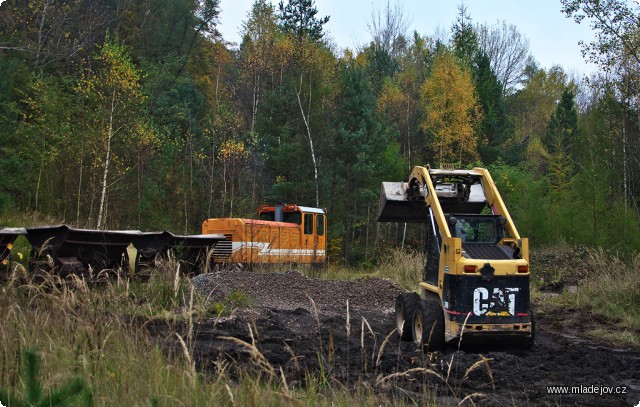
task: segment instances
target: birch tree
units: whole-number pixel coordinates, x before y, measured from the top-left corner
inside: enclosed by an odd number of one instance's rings
[[[533,62],[533,58],[530,53],[529,48],[529,41],[524,35],[520,33],[515,25],[510,25],[503,21],[491,26],[485,24],[476,26],[479,48],[489,57],[490,61],[491,67],[496,74],[503,87],[503,93],[511,93],[524,81],[526,67]]]
[[[85,97],[86,107],[92,111],[92,126],[95,137],[94,142],[96,158],[102,173],[100,179],[99,206],[96,225],[98,229],[105,227],[107,216],[107,201],[111,171],[114,161],[119,159],[113,155],[114,143],[124,143],[127,138],[134,138],[136,130],[136,112],[144,101],[140,86],[140,73],[132,62],[124,45],[112,40],[107,40],[100,50],[94,61],[96,68],[86,73],[81,80],[78,87],[79,93]],[[129,170],[124,166],[124,171]]]

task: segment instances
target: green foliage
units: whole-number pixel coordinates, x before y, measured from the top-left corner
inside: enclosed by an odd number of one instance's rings
[[[563,92],[561,100],[551,117],[547,127],[547,131],[542,141],[548,152],[548,167],[549,175],[553,192],[557,194],[571,187],[574,174],[574,168],[571,158],[573,152],[572,147],[578,136],[578,116],[573,94],[567,87]]]
[[[232,291],[229,295],[226,300],[230,307],[234,309],[237,308],[251,306],[252,302],[251,298],[244,293],[237,291]]]
[[[467,12],[467,8],[462,1],[458,6],[458,13],[456,20],[452,28],[452,35],[453,33],[452,43],[453,49],[456,56],[462,64],[467,67],[471,66],[479,47],[478,42],[477,34],[474,28],[470,17]]]
[[[610,71],[607,77],[593,76],[587,84],[574,83],[559,66],[541,70],[528,55],[527,45],[514,26],[474,27],[463,3],[453,18],[451,42],[445,44],[434,36],[400,33],[392,47],[376,38],[360,51],[345,50],[341,56],[323,36],[328,17],[320,17],[312,0],[284,0],[275,6],[264,0],[257,0],[242,27],[243,40],[238,49],[220,39],[216,31],[219,15],[219,0],[152,0],[145,3],[125,2],[114,8],[102,1],[86,7],[77,0],[55,3],[38,0],[25,7],[2,7],[0,42],[13,48],[0,50],[0,214],[37,213],[82,227],[162,229],[198,234],[204,218],[251,215],[259,203],[282,201],[327,207],[332,248],[333,257],[370,265],[387,246],[403,242],[419,248],[422,236],[420,231],[375,223],[379,182],[404,180],[412,165],[481,161],[505,176],[505,193],[524,233],[541,242],[576,241],[591,245],[620,245],[622,251],[639,250],[635,234],[640,205],[640,136],[638,105],[637,11],[619,1],[563,0],[564,13],[580,21],[590,21],[598,37],[585,48],[588,57]],[[229,145],[242,146],[242,154],[228,155]],[[516,64],[499,63],[500,55]]]
[[[331,17],[327,16],[320,18],[316,18],[317,10],[314,6],[314,0],[288,0],[285,6],[284,1],[280,1],[279,8],[281,25],[284,30],[291,33],[300,39],[307,38],[313,41],[319,41],[323,36],[323,25],[327,23]]]
[[[366,60],[366,72],[370,83],[376,95],[380,94],[382,86],[385,82],[385,80],[392,77],[400,69],[398,62],[391,56],[387,50],[371,45],[365,49],[364,53]]]
[[[20,190],[25,187],[31,188],[33,185],[26,182],[26,175],[35,168],[35,160],[31,153],[33,143],[21,137],[17,132],[23,111],[20,105],[23,93],[29,90],[32,75],[26,63],[19,58],[0,52],[0,75],[3,79],[0,84],[0,172],[3,176],[0,185],[0,213],[15,206],[22,207],[25,203]]]
[[[91,157],[99,163],[96,176],[100,179],[98,187],[100,196],[96,228],[104,228],[106,223],[109,203],[107,199],[113,192],[109,193],[110,177],[126,177],[134,163],[135,158],[141,159],[140,155],[130,153],[154,142],[155,136],[151,128],[142,115],[142,105],[145,100],[140,83],[140,72],[131,59],[126,46],[118,41],[108,38],[94,58],[95,67],[84,74],[76,89],[79,96],[83,98],[84,108],[88,110],[86,119],[91,129],[89,147]]]
[[[490,61],[488,55],[483,52],[477,52],[474,62],[473,69],[473,79],[478,96],[478,100],[482,109],[482,118],[478,128],[478,149],[482,163],[491,164],[504,154],[502,149],[505,142],[511,138],[511,127],[507,115],[505,98],[503,94],[503,87],[490,65]]]
[[[569,155],[572,151],[572,147],[578,135],[578,115],[574,99],[574,94],[569,88],[565,88],[555,111],[551,116],[543,142],[549,151],[553,153],[562,153]]]
[[[509,166],[499,162],[489,167],[490,171],[513,218],[521,235],[530,237],[533,245],[549,245],[561,242],[597,247],[615,248],[622,253],[630,253],[640,248],[640,239],[637,233],[640,229],[640,220],[635,213],[624,209],[620,201],[612,200],[606,187],[605,175],[595,169],[586,170],[578,172],[572,189],[561,194],[549,194],[552,186],[548,179],[517,167]]]
[[[0,389],[0,402],[6,403],[8,407],[14,406],[19,407],[25,406],[42,407],[69,406],[71,402],[80,402],[76,405],[93,406],[92,393],[83,379],[79,378],[75,378],[71,380],[66,384],[58,388],[45,392],[42,388],[41,383],[38,377],[40,372],[40,364],[36,353],[25,349],[22,353],[23,359],[23,367],[22,380],[25,386],[25,398],[22,400],[8,391]]]
[[[368,203],[376,199],[379,187],[379,180],[402,175],[403,164],[397,158],[400,149],[395,141],[394,129],[387,127],[376,112],[376,100],[363,69],[356,64],[348,64],[343,67],[341,100],[339,114],[339,125],[334,144],[334,165],[333,169],[334,187],[333,195],[342,194],[350,198],[342,201],[342,207],[334,206],[330,212],[336,214],[338,220],[342,220],[343,246],[343,257],[350,258],[351,254],[349,250],[351,246],[348,242],[353,240],[353,232],[366,228],[370,214],[365,211]],[[366,178],[360,175],[367,174]]]
[[[638,14],[635,7],[631,7],[629,2],[622,0],[601,1],[597,0],[561,0],[562,10],[568,17],[572,17],[578,23],[582,23],[586,18],[595,34],[595,40],[588,43],[583,43],[583,53],[587,59],[598,64],[607,71],[613,70],[616,65],[623,63],[630,57],[637,63],[640,57],[638,50],[637,22]]]
[[[539,138],[546,134],[546,128],[550,118],[568,83],[566,73],[558,66],[553,67],[548,70],[540,69],[535,66],[529,66],[529,75],[524,84],[523,88],[508,98],[508,112],[514,123],[515,139],[520,140]]]

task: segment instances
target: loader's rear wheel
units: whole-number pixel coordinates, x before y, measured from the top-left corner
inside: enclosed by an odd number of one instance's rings
[[[443,349],[445,344],[444,329],[444,317],[442,309],[439,302],[434,300],[427,300],[418,302],[413,319],[413,335],[414,341],[425,353]]]
[[[536,328],[536,323],[533,310],[528,311],[530,315],[531,331],[531,335],[529,339],[528,337],[526,344],[524,345],[528,348],[534,347],[533,346],[535,342]]]
[[[395,315],[397,331],[402,341],[406,341],[409,342],[413,340],[413,333],[411,327],[413,323],[413,317],[415,313],[417,305],[420,301],[419,295],[415,293],[403,293],[397,296],[395,307]]]

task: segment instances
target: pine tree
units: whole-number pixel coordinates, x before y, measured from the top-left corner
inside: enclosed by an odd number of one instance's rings
[[[506,109],[506,104],[503,92],[503,87],[493,70],[491,69],[489,57],[483,52],[478,52],[476,56],[473,71],[474,82],[483,114],[482,120],[479,125],[479,130],[478,145],[481,158],[484,164],[491,164],[501,155],[500,147],[509,137],[508,133],[510,129]]]
[[[403,176],[402,160],[399,160],[399,146],[394,141],[395,132],[383,123],[376,111],[376,100],[372,89],[362,68],[352,62],[343,68],[341,95],[338,108],[339,112],[338,130],[335,141],[334,162],[333,169],[335,173],[334,177],[339,185],[333,193],[337,196],[343,196],[340,207],[335,211],[337,219],[338,214],[342,215],[343,229],[343,255],[348,259],[354,233],[368,223],[367,205],[378,197],[379,179],[390,179]]]
[[[458,15],[455,23],[452,28],[453,36],[452,43],[455,55],[462,64],[466,66],[470,66],[479,48],[478,43],[477,35],[471,21],[471,19],[467,12],[467,9],[463,2],[458,5]]]
[[[3,402],[10,406],[23,407],[60,407],[72,405],[92,406],[94,404],[91,392],[85,381],[81,378],[74,378],[64,385],[48,391],[43,391],[40,380],[38,378],[40,367],[40,362],[36,354],[31,351],[25,350],[23,353],[24,364],[21,379],[25,386],[25,396],[23,400],[5,390],[0,389],[0,406]]]
[[[543,142],[546,148],[553,153],[563,153],[570,156],[573,141],[577,135],[578,129],[578,115],[575,103],[575,97],[572,91],[567,86],[563,91],[561,99],[555,111],[551,116]]]
[[[375,93],[379,95],[383,84],[386,78],[390,78],[398,71],[400,67],[398,63],[385,49],[371,46],[364,50],[367,61],[366,68],[366,72]]]
[[[572,144],[578,134],[578,115],[574,99],[574,95],[572,91],[565,87],[560,102],[551,117],[547,129],[547,131],[542,141],[549,154],[549,175],[552,187],[557,192],[568,189],[572,181],[574,174],[574,170],[571,157],[572,153]]]
[[[331,17],[327,16],[320,18],[316,18],[317,10],[314,6],[314,0],[288,0],[286,7],[282,0],[279,5],[281,25],[285,31],[294,34],[297,38],[301,39],[305,37],[312,41],[319,41],[323,36],[323,25],[327,23]]]

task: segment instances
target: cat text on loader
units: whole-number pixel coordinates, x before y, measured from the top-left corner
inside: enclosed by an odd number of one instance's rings
[[[416,342],[425,352],[442,349],[447,341],[464,338],[463,343],[472,342],[493,344],[514,343],[529,346],[533,344],[535,329],[533,315],[530,308],[528,239],[520,236],[488,171],[482,168],[475,168],[471,170],[439,169],[415,166],[407,182],[382,182],[379,221],[424,223],[427,230],[426,239],[427,260],[424,269],[424,281],[420,282],[420,293],[403,293],[397,298],[395,312],[398,332],[403,340]]]

